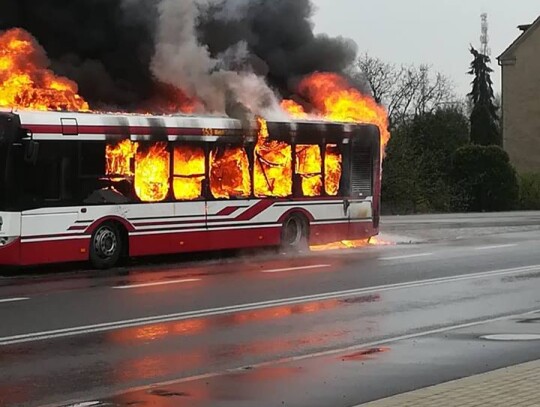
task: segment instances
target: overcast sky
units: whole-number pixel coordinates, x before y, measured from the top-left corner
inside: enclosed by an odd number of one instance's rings
[[[354,39],[358,45],[360,53],[367,52],[386,61],[396,63],[425,63],[444,73],[452,79],[459,94],[464,96],[469,90],[470,77],[466,73],[471,57],[468,51],[469,44],[480,47],[480,15],[484,12],[488,13],[495,86],[497,92],[500,86],[500,71],[496,59],[517,37],[520,33],[516,26],[533,22],[540,14],[540,0],[370,0],[312,0],[318,9],[315,16],[316,31],[336,35],[341,35]]]

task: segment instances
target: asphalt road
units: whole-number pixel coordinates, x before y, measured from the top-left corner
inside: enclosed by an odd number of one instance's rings
[[[382,240],[393,240],[400,244],[321,252],[299,257],[262,254],[205,262],[138,266],[107,275],[83,271],[66,274],[0,279],[0,406],[47,405],[72,405],[83,401],[84,405],[199,406],[351,406],[397,393],[493,369],[540,358],[539,341],[505,342],[482,340],[482,334],[511,333],[540,333],[540,282],[540,213],[384,218]]]

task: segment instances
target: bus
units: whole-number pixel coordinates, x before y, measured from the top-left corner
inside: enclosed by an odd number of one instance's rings
[[[303,250],[309,246],[347,240],[367,239],[378,234],[381,184],[381,145],[379,128],[369,125],[305,121],[283,122],[246,122],[226,117],[205,116],[83,113],[18,111],[0,111],[0,266],[29,266],[70,262],[89,262],[97,269],[112,268],[125,258],[195,252],[278,246],[287,251]]]

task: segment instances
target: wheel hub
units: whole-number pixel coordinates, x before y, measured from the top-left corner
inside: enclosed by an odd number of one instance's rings
[[[101,258],[109,258],[113,256],[116,251],[118,244],[116,234],[111,230],[107,228],[104,228],[96,233],[94,240],[94,246],[97,253]]]

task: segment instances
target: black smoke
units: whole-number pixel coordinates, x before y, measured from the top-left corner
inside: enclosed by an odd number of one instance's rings
[[[314,35],[312,17],[315,10],[310,0],[223,0],[211,3],[199,24],[200,41],[207,44],[213,56],[218,55],[237,43],[243,41],[247,43],[249,49],[259,62],[263,62],[270,83],[284,92],[293,88],[299,78],[315,71],[340,73],[354,61],[357,53],[357,45],[351,40],[339,37],[334,39],[326,35]],[[230,6],[236,4],[236,8]],[[260,63],[255,66],[261,67]]]
[[[149,66],[153,54],[154,8],[149,6],[145,11],[148,18],[142,19],[143,12],[131,13],[125,1],[116,0],[2,0],[2,11],[0,15],[0,31],[15,27],[20,27],[31,32],[45,49],[52,63],[52,68],[56,73],[69,77],[78,83],[80,92],[93,106],[106,105],[114,105],[129,108],[136,106],[140,101],[151,96],[153,89],[153,83]],[[137,2],[138,9],[144,7],[144,2]]]
[[[94,106],[114,106],[127,109],[134,109],[155,97],[156,89],[160,89],[151,73],[151,64],[155,51],[155,39],[159,21],[157,7],[159,0],[2,0],[2,11],[0,15],[0,31],[16,27],[25,29],[35,36],[48,53],[54,71],[78,82],[80,94]],[[241,42],[246,43],[253,69],[266,76],[271,85],[286,94],[292,89],[296,80],[304,75],[317,71],[342,72],[356,57],[356,45],[350,40],[314,34],[311,20],[314,10],[311,0],[179,0],[196,2],[201,11],[197,25],[197,32],[200,42],[207,46],[212,56],[216,57]]]

